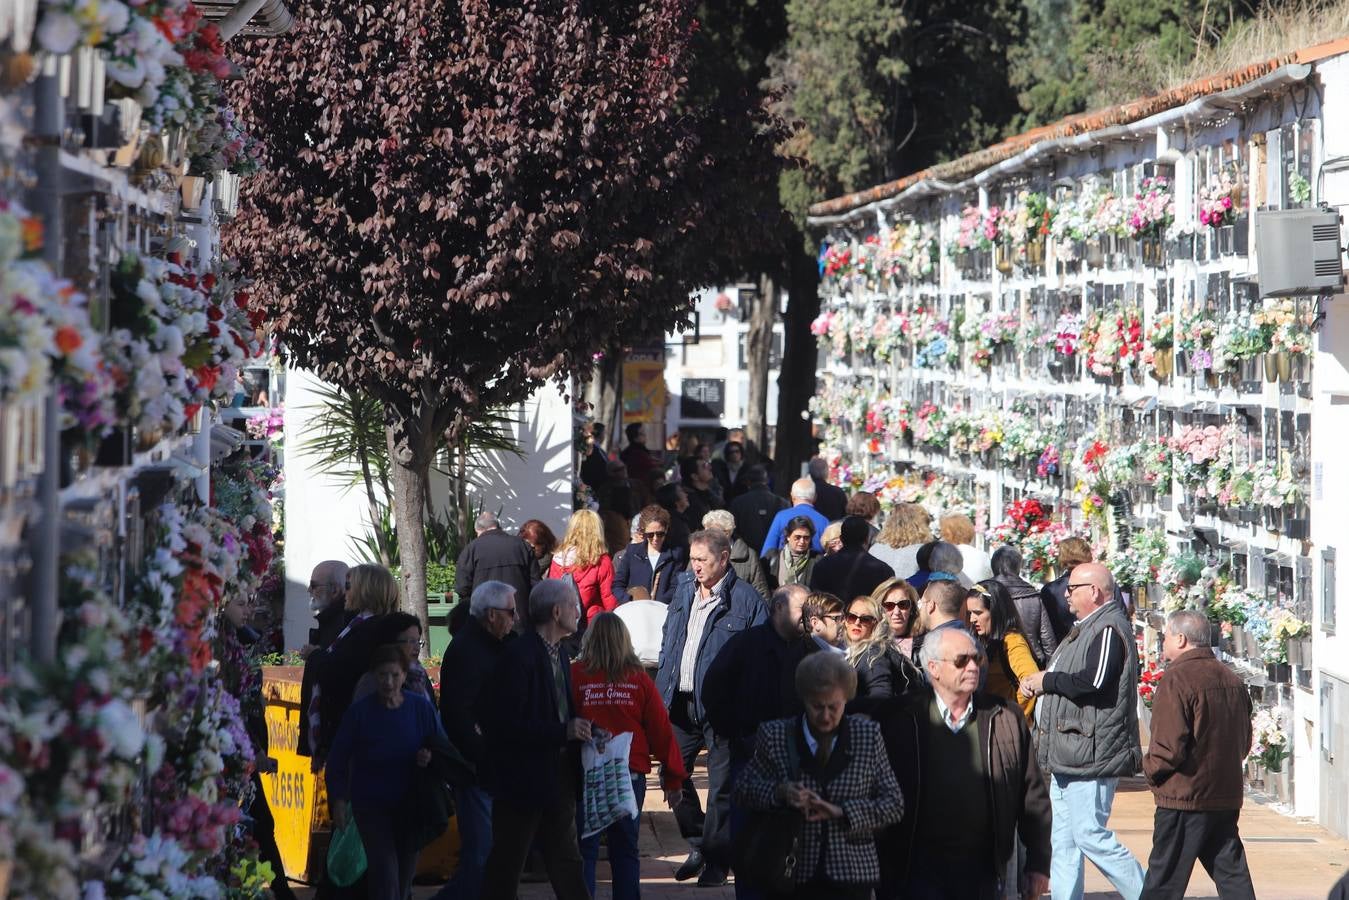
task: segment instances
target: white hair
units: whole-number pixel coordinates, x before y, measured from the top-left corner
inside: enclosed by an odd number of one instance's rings
[[[802,501],[813,503],[817,495],[816,485],[811,478],[802,478],[793,482],[790,491],[792,499]]]
[[[728,510],[711,510],[703,516],[702,523],[704,529],[714,528],[730,534],[735,530],[735,518]]]
[[[470,614],[479,619],[484,619],[490,609],[504,609],[506,601],[514,597],[515,587],[499,581],[486,581],[473,590],[470,600]]]
[[[499,521],[496,513],[488,511],[483,511],[476,517],[475,524],[475,531],[482,532],[493,530],[499,527]]]
[[[919,659],[920,667],[926,675],[929,662],[943,658],[944,646],[949,635],[955,633],[967,640],[973,653],[978,651],[973,636],[963,628],[948,626],[927,633],[919,650]]]
[[[531,591],[529,598],[529,611],[531,624],[542,625],[551,620],[553,608],[567,602],[579,603],[579,596],[571,581],[564,579],[545,579],[535,584]]]

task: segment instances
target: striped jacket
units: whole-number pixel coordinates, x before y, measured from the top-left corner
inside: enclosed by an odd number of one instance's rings
[[[904,799],[889,762],[879,726],[862,716],[848,716],[844,720],[826,766],[821,772],[805,740],[803,718],[796,717],[766,722],[759,726],[754,755],[734,788],[733,803],[748,809],[766,811],[785,808],[776,800],[776,789],[781,783],[797,781],[845,811],[841,820],[804,823],[800,860],[794,876],[799,884],[813,879],[822,868],[825,881],[845,885],[867,885],[879,882],[880,872],[875,840],[876,832],[903,817]],[[800,773],[791,770],[787,741],[795,741]]]

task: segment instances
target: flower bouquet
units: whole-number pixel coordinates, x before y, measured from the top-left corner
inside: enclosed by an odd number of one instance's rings
[[[1270,773],[1278,773],[1282,771],[1283,762],[1291,755],[1288,746],[1285,715],[1281,707],[1262,707],[1255,715],[1252,721],[1252,745],[1247,760],[1254,760]]]
[[[1224,169],[1201,190],[1199,200],[1199,220],[1201,224],[1214,229],[1233,224],[1236,218],[1236,204],[1238,188],[1229,170]]]

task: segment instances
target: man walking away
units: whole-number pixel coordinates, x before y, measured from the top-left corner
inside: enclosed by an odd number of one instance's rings
[[[454,590],[460,598],[468,598],[482,584],[489,581],[503,582],[514,589],[517,597],[529,597],[532,586],[537,582],[533,552],[524,540],[501,529],[497,514],[485,511],[479,514],[475,522],[476,537],[463,548],[457,562]],[[517,631],[524,624],[517,621]]]
[[[575,717],[570,682],[570,660],[561,642],[577,630],[581,607],[574,588],[562,579],[544,579],[530,594],[531,629],[508,644],[494,673],[485,710],[487,716],[486,749],[492,761],[490,779],[492,798],[492,846],[486,866],[482,896],[486,900],[513,900],[532,843],[537,837],[553,890],[561,900],[591,900],[584,881],[577,829],[576,804],[580,778],[579,743],[591,739],[590,722]]]
[[[1053,900],[1082,900],[1085,857],[1090,858],[1126,900],[1139,900],[1143,886],[1143,868],[1107,826],[1119,777],[1135,775],[1141,763],[1136,693],[1138,674],[1131,627],[1122,604],[1114,600],[1115,586],[1108,570],[1097,562],[1075,566],[1065,587],[1067,602],[1077,619],[1052,658],[1047,670],[1023,678],[1020,692],[1027,697],[1043,695],[1037,704],[1036,719],[1041,738],[1038,749],[1039,766],[1051,777],[1050,794],[1053,813],[1053,847],[1051,887]]]
[[[1184,610],[1169,614],[1162,651],[1168,666],[1154,697],[1151,738],[1142,768],[1156,801],[1152,850],[1143,894],[1151,900],[1178,900],[1184,896],[1197,858],[1226,900],[1255,897],[1237,823],[1243,800],[1243,765],[1252,743],[1251,699],[1242,680],[1217,659],[1211,650],[1209,621],[1202,612]]]
[[[843,520],[840,533],[844,549],[821,558],[814,567],[810,580],[811,591],[830,593],[841,598],[847,605],[860,596],[868,596],[884,581],[894,577],[894,571],[889,565],[868,552],[869,526],[865,519],[858,516],[849,516]]]
[[[665,621],[657,684],[671,719],[687,772],[691,772],[698,753],[706,747],[708,758],[708,808],[700,828],[697,821],[701,807],[690,780],[684,784],[684,801],[674,810],[682,833],[695,846],[676,874],[677,881],[699,876],[701,886],[717,886],[725,883],[730,861],[729,821],[729,740],[711,727],[702,699],[706,675],[715,659],[732,637],[767,620],[767,607],[762,597],[748,584],[739,580],[730,566],[730,542],[723,532],[705,529],[690,536],[690,567],[694,577],[681,580]]]
[[[808,478],[801,478],[793,482],[790,492],[794,506],[780,511],[774,516],[760,552],[761,557],[766,557],[783,547],[787,536],[787,525],[797,516],[806,516],[816,524],[815,534],[812,540],[812,548],[818,552],[823,552],[820,537],[831,521],[815,508],[816,492],[815,483]]]
[[[755,465],[747,468],[742,476],[745,492],[731,501],[729,508],[736,521],[736,530],[751,548],[761,549],[776,514],[790,505],[768,487],[768,476],[763,466]]]
[[[814,484],[816,491],[815,507],[831,522],[841,519],[846,515],[847,495],[842,489],[827,482],[828,464],[823,458],[818,456],[811,459],[808,464],[809,475]]]
[[[480,699],[499,662],[518,615],[517,596],[513,588],[502,582],[488,581],[476,588],[470,600],[470,616],[446,649],[441,670],[442,690],[440,700],[441,721],[453,746],[477,768],[478,784],[453,788],[461,845],[458,867],[450,881],[435,896],[435,900],[471,900],[480,896],[486,862],[492,846],[492,800],[486,789],[490,760],[482,735],[484,712]]]

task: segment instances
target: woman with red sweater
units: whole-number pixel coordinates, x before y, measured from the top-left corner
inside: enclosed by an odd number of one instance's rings
[[[601,613],[592,621],[585,635],[580,657],[572,664],[571,683],[576,714],[614,735],[630,732],[632,737],[629,765],[639,810],[642,806],[653,754],[662,764],[662,788],[671,809],[679,802],[681,786],[687,777],[667,712],[655,685],[635,654],[628,630],[617,614]],[[613,900],[633,900],[640,897],[638,842],[640,816],[613,824],[604,832],[611,869]],[[594,895],[600,834],[581,839],[583,871],[589,891]]]
[[[555,550],[548,572],[548,578],[556,579],[571,576],[577,588],[582,606],[582,627],[601,612],[615,610],[618,604],[612,590],[614,567],[608,554],[601,520],[597,513],[584,509],[573,512],[562,542]]]

